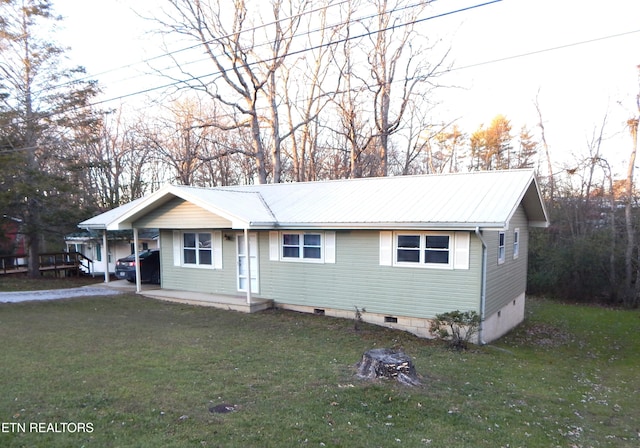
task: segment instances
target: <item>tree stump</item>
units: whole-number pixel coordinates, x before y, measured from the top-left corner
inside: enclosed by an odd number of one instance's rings
[[[405,385],[414,386],[420,385],[416,370],[410,357],[401,351],[381,348],[383,349],[373,349],[364,353],[362,359],[357,365],[357,377],[371,380],[381,378],[394,379]]]

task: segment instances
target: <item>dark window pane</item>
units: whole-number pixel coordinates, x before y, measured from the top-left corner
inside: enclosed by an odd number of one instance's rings
[[[196,251],[193,249],[184,249],[184,263],[187,264],[195,264],[196,262]]]
[[[211,265],[212,263],[212,255],[210,250],[200,250],[199,253],[199,264],[204,265]]]
[[[429,263],[448,264],[449,260],[449,252],[445,251],[425,250],[425,263]]]
[[[504,246],[505,244],[505,235],[504,233],[500,233],[499,236],[499,246]]]
[[[297,247],[283,247],[283,257],[288,258],[299,258],[299,248]]]
[[[211,248],[211,234],[207,233],[200,233],[202,234],[198,234],[199,246],[201,248]]]
[[[316,247],[304,247],[303,254],[304,254],[304,258],[319,259],[321,258],[321,249]]]
[[[320,246],[321,244],[321,236],[318,234],[305,234],[304,237],[304,245],[307,246]]]
[[[184,233],[183,237],[184,239],[184,247],[196,247],[195,244],[196,234],[194,233]]]
[[[283,244],[286,245],[299,245],[299,235],[297,234],[283,234]]]
[[[420,236],[406,235],[399,235],[398,238],[398,247],[409,248],[419,248],[420,244]]]
[[[427,235],[426,247],[427,249],[431,248],[436,249],[449,249],[449,236],[441,236]]]
[[[419,250],[412,250],[398,249],[397,254],[397,262],[413,262],[418,263],[419,261],[420,254]]]

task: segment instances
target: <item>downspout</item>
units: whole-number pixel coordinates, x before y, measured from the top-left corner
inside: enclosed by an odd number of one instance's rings
[[[475,232],[476,235],[482,244],[482,251],[481,274],[480,318],[480,322],[478,334],[478,340],[481,345],[485,345],[486,343],[483,336],[484,330],[485,313],[486,301],[486,282],[487,260],[487,245],[482,235],[479,227],[476,227]]]
[[[109,262],[109,253],[107,233],[106,227],[103,232],[103,243],[104,251],[103,249],[104,254],[103,255],[105,264],[104,281],[105,283],[109,283],[110,281]]]
[[[138,229],[135,227],[133,227],[134,247],[135,261],[136,283],[136,292],[139,293],[141,292],[141,278],[140,261],[138,247]]]
[[[246,273],[247,277],[246,294],[247,305],[251,305],[252,298],[251,295],[251,271],[250,252],[249,235],[248,228],[245,227],[244,232],[244,250],[246,258],[246,268],[247,272]]]

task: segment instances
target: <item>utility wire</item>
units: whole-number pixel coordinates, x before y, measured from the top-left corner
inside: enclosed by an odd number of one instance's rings
[[[433,75],[441,75],[450,72],[463,70],[506,61],[535,55],[558,50],[583,45],[633,34],[640,32],[640,29],[596,38],[548,48],[486,61],[457,67],[433,73]],[[123,99],[157,90],[173,87],[182,83],[201,79],[218,74],[218,72],[173,82],[159,86],[152,87],[142,90],[95,102],[90,105],[96,105]],[[400,79],[393,82],[405,82],[407,79]],[[305,50],[301,50],[296,53],[302,53]],[[319,48],[319,46],[312,49]],[[308,51],[311,49],[305,49]]]
[[[625,32],[591,39],[547,48],[505,57],[457,67],[449,69],[448,71],[455,71],[467,69],[511,60],[535,55],[558,50],[569,48],[601,41],[626,36],[640,32],[640,29]]]
[[[285,55],[287,57],[300,54],[317,49],[333,45],[383,32],[450,15],[470,10],[495,3],[501,2],[503,0],[492,0],[479,4],[408,22],[394,25],[381,29],[307,48],[295,51]],[[74,107],[66,110],[67,112],[120,100],[156,91],[165,89],[198,80],[200,81],[220,74],[220,72],[214,72],[205,75],[195,76],[185,79],[175,81],[157,86],[147,88],[114,97],[92,102],[87,105]],[[164,57],[170,56],[179,52],[196,48],[204,44],[202,42],[195,45],[154,57],[142,62],[146,62]],[[424,1],[420,0],[419,2],[397,8],[388,12],[392,13],[425,5]],[[288,19],[283,17],[283,19],[241,31],[246,32],[256,29],[262,28]],[[357,22],[374,17],[378,14],[356,18],[338,25],[342,25],[353,22]],[[274,58],[251,62],[247,65],[252,66],[262,63],[273,61]],[[300,35],[309,35],[319,29],[307,31]],[[344,4],[350,0],[345,0],[335,5],[329,5],[329,7]],[[211,43],[223,38],[218,38],[213,40],[207,41],[204,43]],[[324,9],[318,8],[307,13]],[[90,78],[93,76],[87,76],[79,80]],[[430,0],[429,4],[439,0]],[[52,113],[46,116],[51,116],[56,114]],[[307,14],[302,13],[297,16]],[[44,88],[42,91],[49,90]],[[59,85],[63,86],[68,83]],[[226,36],[232,36],[232,34]]]
[[[99,76],[131,68],[137,65],[145,64],[181,53],[201,47],[233,36],[235,32],[206,41],[197,43],[190,46],[174,50],[158,55],[119,67],[103,71],[96,74],[90,74],[76,80],[77,81],[89,80]],[[240,34],[250,33],[285,21],[313,14],[322,10],[343,5],[353,0],[343,0],[343,1],[316,8],[312,10],[303,12],[295,15],[241,30]],[[390,14],[405,10],[425,5],[425,1],[421,0],[417,3],[395,8],[389,11]],[[352,19],[351,22],[357,22],[375,17],[378,14],[370,15]],[[294,38],[305,35],[309,36],[313,33],[320,31],[322,29],[316,29],[307,31],[299,35],[291,36]],[[63,87],[72,83],[74,81],[69,81],[56,86],[41,90],[41,91]],[[349,22],[343,22],[330,25],[327,27],[343,26]],[[203,61],[197,60],[184,63],[187,65]],[[439,0],[429,0],[427,4],[434,3]],[[257,44],[256,47],[267,45],[268,43]],[[120,81],[125,81],[133,78],[127,78]]]
[[[501,2],[503,0],[492,0],[478,4],[415,20],[389,26],[389,27],[352,36],[294,51],[287,54],[286,57],[297,55],[322,48],[335,45],[349,41],[359,39],[383,32],[394,30],[403,27],[410,26],[430,20],[444,17]],[[93,106],[127,98],[141,94],[176,86],[194,81],[202,81],[207,78],[219,75],[219,71],[197,76],[192,76],[189,78],[175,81],[165,84],[106,99],[91,103],[89,106]],[[267,62],[271,62],[276,59],[274,58],[251,62],[246,65],[251,66]]]

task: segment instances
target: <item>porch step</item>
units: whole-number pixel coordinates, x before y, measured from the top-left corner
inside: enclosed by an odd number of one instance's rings
[[[221,295],[184,291],[157,289],[143,291],[139,293],[146,297],[173,302],[201,306],[208,306],[217,308],[242,312],[247,313],[253,313],[262,311],[273,308],[273,301],[268,299],[254,298],[251,304],[247,304],[246,300],[246,296],[239,296]]]

